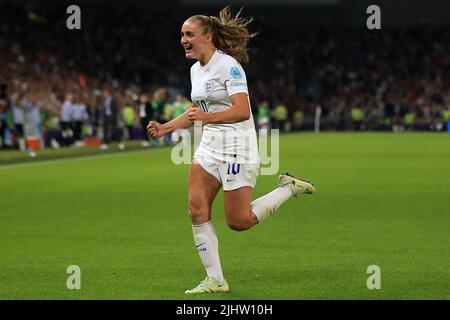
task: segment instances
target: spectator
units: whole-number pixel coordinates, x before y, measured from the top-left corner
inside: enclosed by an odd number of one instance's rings
[[[153,113],[153,109],[152,105],[148,100],[147,94],[141,93],[139,97],[139,114],[140,122],[142,133],[144,137],[144,141],[142,142],[142,146],[145,147],[149,147],[150,145],[150,141],[146,128],[150,120],[154,119]]]
[[[28,102],[26,97],[23,95],[14,94],[11,98],[12,113],[14,125],[14,135],[15,145],[22,151],[26,150],[25,140],[24,127],[25,106]]]
[[[258,107],[257,121],[258,127],[259,129],[263,129],[267,130],[270,129],[270,113],[269,102],[265,99]]]
[[[179,94],[178,94],[175,101],[173,105],[173,118],[176,118],[183,114],[190,106],[188,99],[183,96]],[[175,130],[172,134],[172,143],[177,143],[182,138],[182,131],[180,130]]]
[[[163,124],[167,122],[164,118],[164,114],[166,95],[166,91],[163,89],[159,89],[154,92],[152,101],[153,113],[153,119],[151,119]],[[156,140],[155,141],[155,145],[159,146],[162,145],[162,144],[165,139],[169,141],[169,144],[171,139],[171,134],[169,134],[164,137]]]
[[[7,120],[8,109],[9,105],[8,104],[7,85],[5,84],[1,84],[0,89],[0,148],[4,148],[7,144],[6,138],[7,134],[8,127]]]
[[[62,107],[60,115],[61,130],[61,134],[63,139],[63,145],[68,145],[72,144],[73,130],[73,96],[71,93],[67,93],[64,101]]]
[[[361,108],[357,106],[353,106],[351,110],[352,129],[358,131],[363,130],[363,112]]]
[[[129,100],[129,102],[124,106],[123,113],[123,115],[124,123],[127,129],[127,132],[128,140],[131,140],[133,137],[133,131],[135,123],[135,110]]]
[[[272,114],[274,121],[274,127],[278,129],[283,133],[286,129],[287,120],[288,114],[288,110],[287,108],[284,104],[280,103],[278,104],[277,104]]]
[[[298,109],[299,110],[294,111],[293,116],[293,118],[292,127],[294,131],[300,130],[302,126],[304,117],[302,111]]]
[[[103,130],[103,143],[100,148],[105,151],[110,146],[108,146],[111,141],[114,140],[120,141],[120,138],[117,137],[118,121],[118,112],[119,112],[117,103],[110,93],[109,89],[103,89],[103,98],[104,98],[102,110]],[[119,148],[123,148],[123,144],[119,144]]]
[[[41,147],[44,147],[44,142],[42,134],[41,123],[41,111],[43,108],[43,102],[39,100],[37,92],[34,92],[29,95],[29,99],[26,100],[25,109],[30,130],[30,134],[38,137]]]
[[[83,125],[87,122],[89,118],[86,105],[83,101],[80,96],[78,96],[72,105],[73,126],[74,136],[75,143],[78,145],[83,145],[82,141],[83,139]]]

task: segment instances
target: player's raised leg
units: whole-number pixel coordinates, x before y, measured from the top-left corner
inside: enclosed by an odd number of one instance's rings
[[[252,201],[252,188],[247,186],[234,190],[224,192],[225,211],[227,222],[231,229],[238,231],[242,231],[247,230],[271,215],[285,202],[292,197],[296,197],[302,194],[311,194],[315,192],[314,185],[306,180],[298,179],[286,172],[279,175],[278,182],[279,187],[265,195]]]
[[[220,189],[221,185],[219,181],[194,160],[189,173],[189,212],[192,222],[194,241],[201,260],[206,270],[207,276],[198,286],[185,292],[191,294],[213,292],[228,292],[229,288],[223,276],[219,255],[218,246],[218,241],[214,226],[211,220],[211,207],[217,193]]]
[[[315,188],[313,184],[306,180],[302,179],[298,179],[291,175],[287,172],[283,172],[278,179],[278,183],[279,187],[271,192],[255,200],[251,204],[251,210],[256,215],[259,222],[260,222],[272,215],[283,203],[292,197],[296,197],[302,194],[311,194],[315,192]]]

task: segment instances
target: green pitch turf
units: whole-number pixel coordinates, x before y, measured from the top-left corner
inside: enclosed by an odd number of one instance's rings
[[[219,237],[222,266],[231,289],[229,294],[186,296],[183,291],[196,285],[205,275],[193,243],[187,208],[187,165],[172,165],[169,148],[86,158],[78,158],[0,167],[0,299],[450,299],[450,134],[399,134],[350,134],[322,133],[318,135],[307,133],[281,136],[279,171],[287,170],[299,176],[311,179],[317,186],[317,194],[290,200],[270,219],[248,231],[237,233],[226,226],[223,209],[223,197],[220,193],[214,205],[213,217]],[[70,265],[78,265],[81,270],[81,290],[68,290],[66,268]],[[370,290],[366,287],[367,267],[377,265],[381,270],[381,290]],[[276,187],[276,176],[260,176],[254,194],[257,198]]]

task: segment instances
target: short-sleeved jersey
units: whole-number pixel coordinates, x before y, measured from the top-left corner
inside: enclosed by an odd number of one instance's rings
[[[202,67],[199,62],[195,63],[191,68],[191,81],[192,85],[191,98],[194,103],[206,112],[218,112],[223,111],[232,106],[230,96],[239,93],[244,93],[248,94],[247,82],[245,73],[241,65],[232,57],[218,50],[217,49],[210,61]],[[199,148],[208,155],[219,160],[229,162],[253,164],[259,164],[259,160],[256,133],[249,100],[250,114],[250,119],[241,122],[229,124],[209,124],[204,126],[202,138]]]

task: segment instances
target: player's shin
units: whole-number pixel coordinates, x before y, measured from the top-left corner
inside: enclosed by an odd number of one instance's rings
[[[292,197],[292,192],[290,188],[286,186],[282,186],[263,196],[254,200],[251,204],[251,210],[256,216],[259,222],[261,222],[265,219],[272,215],[283,203]]]

